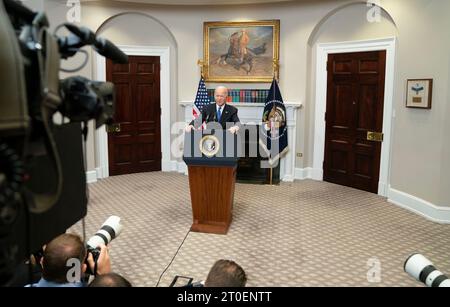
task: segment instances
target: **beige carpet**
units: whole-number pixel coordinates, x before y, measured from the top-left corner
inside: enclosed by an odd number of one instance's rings
[[[362,191],[327,183],[306,180],[272,186],[237,184],[235,193],[234,220],[227,235],[215,235],[190,232],[171,266],[161,278],[160,286],[168,286],[176,275],[190,276],[197,280],[203,280],[213,263],[220,258],[233,259],[243,267],[248,275],[248,286],[421,286],[403,271],[404,260],[413,252],[423,253],[442,271],[450,274],[450,225],[439,225],[386,202],[384,198]],[[192,220],[188,180],[185,175],[159,172],[112,177],[90,185],[90,206],[86,221],[86,230],[88,237],[96,231],[108,216],[117,215],[122,218],[124,226],[123,233],[110,244],[113,270],[124,275],[136,286],[155,286],[162,272],[170,262],[189,230]],[[368,277],[381,266],[381,282],[369,282]],[[80,222],[71,229],[81,234]]]

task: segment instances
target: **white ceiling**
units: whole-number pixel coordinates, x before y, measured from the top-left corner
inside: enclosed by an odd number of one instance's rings
[[[283,2],[296,1],[300,0],[116,0],[114,1],[123,2],[145,3],[149,4],[168,5],[222,5],[243,4],[267,3]]]

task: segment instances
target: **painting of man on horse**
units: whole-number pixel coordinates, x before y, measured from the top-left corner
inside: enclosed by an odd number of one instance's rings
[[[229,39],[230,44],[227,53],[221,55],[217,58],[216,63],[220,65],[230,65],[237,70],[243,69],[248,75],[252,71],[253,65],[253,60],[256,56],[264,54],[266,51],[266,43],[263,43],[259,46],[255,48],[250,48],[248,47],[250,40],[247,30],[243,29],[238,32],[234,32]]]
[[[278,61],[279,47],[279,20],[271,21],[239,22],[205,22],[204,26],[205,40],[205,74],[206,80],[224,82],[228,81],[233,82],[243,81],[258,82],[268,82],[273,79],[274,71],[274,63]]]

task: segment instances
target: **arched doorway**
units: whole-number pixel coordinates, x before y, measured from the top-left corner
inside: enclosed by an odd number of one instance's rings
[[[114,41],[120,49],[130,56],[140,56],[159,57],[161,66],[160,73],[160,105],[161,109],[160,124],[161,137],[160,135],[161,161],[162,171],[171,171],[171,167],[170,132],[172,101],[176,87],[175,81],[170,77],[174,75],[177,49],[177,44],[173,35],[166,26],[156,19],[151,16],[138,12],[126,12],[111,17],[104,21],[97,31],[97,33]],[[103,129],[96,130],[96,150],[97,172],[99,178],[105,178],[109,176],[109,172],[108,135]],[[106,60],[98,55],[94,60],[95,76],[97,80],[106,80]],[[149,35],[148,30],[145,36],[139,36],[143,26],[156,32],[160,36]],[[135,32],[134,37],[132,33],[123,34],[123,22],[128,23],[126,28],[130,32]],[[132,31],[133,24],[129,25],[129,20],[133,20],[136,31]]]
[[[384,106],[382,114],[382,131],[384,138],[380,151],[381,160],[376,170],[378,176],[376,190],[371,191],[386,197],[389,179],[389,166],[393,103],[393,95],[396,31],[395,24],[387,12],[380,8],[384,22],[389,25],[376,33],[367,29],[374,28],[364,20],[367,9],[366,3],[352,3],[339,8],[327,15],[316,27],[312,33],[309,42],[314,64],[311,68],[312,77],[315,82],[315,88],[312,90],[315,102],[313,119],[314,125],[313,179],[324,180],[324,169],[327,157],[326,148],[326,121],[328,81],[327,62],[330,54],[355,53],[377,51],[386,51],[385,81],[383,99]],[[356,15],[360,16],[360,29],[366,27],[366,31],[350,33],[355,26],[346,30],[341,21]],[[359,163],[356,159],[349,159],[340,152],[341,156],[331,157],[336,164],[343,163]],[[344,164],[340,172],[345,173],[349,166]],[[359,105],[357,100],[347,101],[351,105]],[[322,42],[317,38],[321,36],[326,38]],[[349,144],[353,151],[354,144]],[[386,37],[381,39],[375,37]]]

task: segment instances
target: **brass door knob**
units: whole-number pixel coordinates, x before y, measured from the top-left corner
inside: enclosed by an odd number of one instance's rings
[[[116,123],[118,124],[112,124],[107,126],[107,132],[110,133],[114,133],[121,132],[121,127],[120,123]]]

